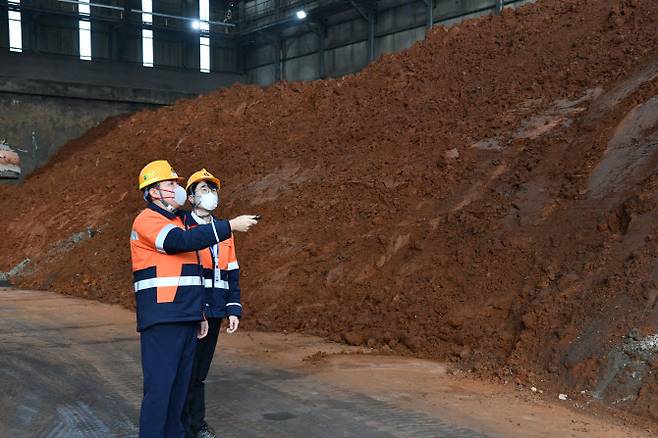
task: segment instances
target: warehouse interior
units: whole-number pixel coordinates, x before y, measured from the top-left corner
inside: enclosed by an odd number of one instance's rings
[[[658,435],[658,147],[658,3],[654,0],[0,0],[0,282],[0,436],[139,436],[144,370],[140,299],[154,292],[158,304],[177,304],[183,287],[205,287],[210,277],[182,275],[191,265],[211,271],[210,284],[229,284],[228,271],[239,270],[241,299],[224,301],[243,313],[218,317],[217,346],[206,382],[207,417],[216,432],[187,436],[264,437],[650,437]],[[161,258],[185,253],[190,262],[159,278],[160,266],[134,267],[154,255]],[[204,247],[166,239],[172,229],[191,233],[206,220]],[[136,223],[145,213],[156,212],[171,222],[146,238]],[[197,215],[199,180],[210,199],[206,217]],[[202,325],[207,315],[198,309],[188,322]],[[175,301],[162,301],[159,292],[173,288]]]
[[[421,1],[348,2],[344,1],[253,1],[249,2],[169,1],[124,1],[102,3],[52,0],[8,0],[0,8],[0,102],[13,110],[1,116],[0,122],[17,150],[23,151],[22,170],[26,175],[42,164],[65,142],[78,136],[107,117],[144,108],[153,108],[236,83],[266,86],[278,81],[302,81],[341,76],[357,72],[381,55],[405,49],[423,38],[427,28],[434,24],[447,25],[470,17],[499,12],[504,2],[495,0],[434,1],[431,7]],[[504,6],[513,7],[526,1],[506,1]],[[54,121],[66,128],[51,129]]]

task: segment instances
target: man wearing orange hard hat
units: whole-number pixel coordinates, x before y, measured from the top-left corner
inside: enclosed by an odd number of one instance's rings
[[[234,333],[238,329],[242,306],[240,300],[239,271],[233,236],[200,252],[201,263],[204,269],[206,292],[206,301],[204,313],[207,318],[209,327],[207,336],[198,340],[187,400],[182,420],[187,430],[188,438],[216,438],[215,434],[205,421],[205,392],[204,383],[211,365],[220,331],[222,319],[227,318],[229,322],[228,333]],[[192,174],[185,184],[188,198],[193,210],[182,215],[186,227],[193,228],[214,221],[213,212],[219,204],[218,192],[221,186],[220,180],[204,168]]]
[[[147,164],[139,174],[139,187],[148,206],[134,219],[130,240],[134,288],[136,296],[137,329],[140,333],[141,354],[144,379],[144,394],[140,415],[139,438],[185,437],[185,429],[181,419],[191,375],[197,337],[206,337],[208,326],[203,315],[205,300],[205,280],[199,252],[232,236],[233,231],[247,232],[257,221],[253,215],[243,215],[230,220],[214,220],[187,230],[178,213],[186,200],[186,191],[177,183],[181,179],[166,160],[158,160]]]

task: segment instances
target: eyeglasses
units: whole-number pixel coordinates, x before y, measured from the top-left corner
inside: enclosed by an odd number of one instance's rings
[[[202,195],[204,194],[213,193],[217,193],[218,190],[217,187],[209,186],[204,186],[202,187],[198,187],[197,189],[197,193]]]

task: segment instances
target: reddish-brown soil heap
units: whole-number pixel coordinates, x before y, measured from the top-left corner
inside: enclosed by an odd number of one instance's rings
[[[655,331],[658,284],[657,176],[658,104],[658,2],[651,0],[547,0],[502,14],[432,31],[428,38],[405,52],[383,57],[359,74],[341,79],[260,88],[237,86],[165,108],[109,121],[72,143],[21,186],[0,188],[5,233],[1,242],[0,270],[8,270],[27,257],[33,261],[17,280],[24,287],[42,287],[133,307],[128,240],[132,219],[144,205],[136,188],[138,170],[151,159],[169,159],[183,176],[203,166],[222,177],[222,214],[261,213],[264,219],[252,233],[237,236],[247,325],[252,328],[298,331],[417,356],[452,359],[480,372],[531,383],[547,379],[576,394],[582,389],[634,412],[658,418],[652,345],[630,345]],[[629,376],[620,368],[637,370]]]

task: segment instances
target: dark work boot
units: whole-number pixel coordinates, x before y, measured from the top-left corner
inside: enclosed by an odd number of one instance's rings
[[[204,425],[201,430],[198,431],[194,437],[195,438],[218,438],[218,436],[206,425]]]

